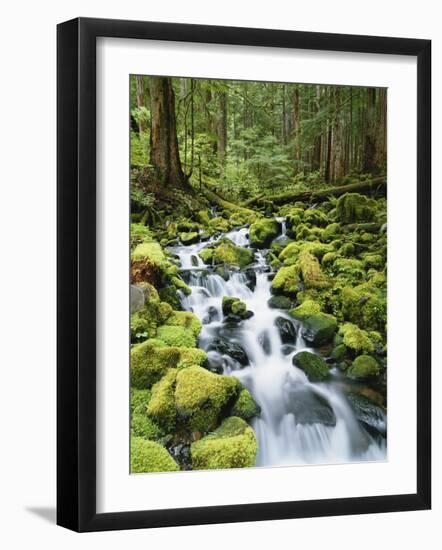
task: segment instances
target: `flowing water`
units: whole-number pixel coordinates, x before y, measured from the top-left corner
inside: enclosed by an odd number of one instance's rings
[[[307,347],[301,335],[301,325],[282,310],[270,308],[267,302],[271,296],[271,270],[266,261],[267,250],[255,252],[255,263],[243,271],[232,269],[221,274],[215,272],[213,268],[205,265],[198,254],[207,242],[186,246],[175,246],[169,250],[179,258],[183,277],[192,289],[191,295],[182,298],[182,308],[193,312],[202,320],[203,326],[198,345],[207,352],[211,368],[217,372],[235,376],[247,387],[261,408],[261,415],[252,420],[259,447],[257,459],[258,466],[345,462],[386,459],[385,415],[379,407],[358,412],[358,420],[343,390],[346,384],[337,370],[333,368],[330,383],[310,383],[303,371],[291,364],[295,354],[305,350],[315,353],[314,349]],[[245,302],[254,315],[250,319],[239,321],[224,319],[221,305],[223,296],[234,296]],[[224,235],[240,246],[249,246],[248,228],[243,226]],[[285,239],[285,218],[277,218],[283,228],[279,239]]]

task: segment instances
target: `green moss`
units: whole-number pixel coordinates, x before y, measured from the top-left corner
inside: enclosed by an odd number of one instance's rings
[[[234,416],[239,417],[245,420],[248,420],[260,414],[261,410],[259,406],[255,401],[247,389],[243,389],[240,393],[238,398],[233,406],[231,410],[231,415]]]
[[[350,257],[354,256],[355,252],[355,247],[353,243],[347,242],[349,243],[344,243],[338,251],[340,255],[346,257]]]
[[[328,252],[323,256],[321,264],[325,267],[331,266],[339,256],[336,252]]]
[[[318,259],[309,252],[305,250],[303,250],[299,253],[298,262],[302,279],[306,288],[314,288],[321,289],[330,287],[330,283],[322,272]]]
[[[304,222],[316,226],[326,226],[329,221],[327,215],[319,209],[309,209],[304,212]]]
[[[157,338],[161,340],[166,344],[170,346],[181,347],[187,347],[192,348],[196,346],[196,338],[191,330],[182,326],[172,326],[164,325],[157,328]]]
[[[179,234],[180,241],[181,241],[183,245],[189,245],[195,243],[199,241],[199,233],[197,232],[183,232]]]
[[[320,305],[316,302],[312,300],[306,300],[295,308],[290,310],[290,315],[299,320],[303,320],[315,314],[319,313],[321,309]]]
[[[192,291],[191,290],[191,289],[181,278],[177,276],[172,276],[171,281],[172,285],[177,289],[182,291],[185,295],[190,295]]]
[[[209,220],[209,228],[214,231],[224,233],[230,230],[229,222],[225,219],[221,217],[216,217]]]
[[[279,269],[274,278],[272,282],[272,291],[290,296],[296,296],[296,294],[299,289],[300,280],[299,271],[298,267],[295,265],[284,267]]]
[[[272,240],[278,236],[280,230],[278,222],[274,219],[270,218],[265,218],[254,222],[252,225],[251,223],[249,235],[251,245],[260,248],[264,248],[269,246]]]
[[[196,216],[197,216],[198,221],[205,226],[208,226],[210,221],[209,213],[208,210],[202,210],[198,211]]]
[[[291,299],[285,296],[278,295],[274,295],[276,296],[272,296],[268,301],[269,308],[284,309],[289,309],[291,308],[293,304]]]
[[[339,344],[333,348],[331,355],[331,358],[335,360],[337,362],[341,362],[345,358],[347,350],[346,346],[343,344]]]
[[[336,273],[344,276],[344,278],[358,280],[363,279],[365,275],[365,271],[362,263],[360,260],[351,258],[344,258],[338,257],[333,264],[333,271]]]
[[[176,326],[180,326],[186,329],[189,329],[196,339],[199,335],[202,328],[202,324],[198,317],[194,313],[187,311],[175,311],[167,318],[166,325]]]
[[[303,324],[302,335],[306,341],[316,346],[320,346],[329,342],[332,340],[337,329],[337,323],[335,317],[331,315],[323,313],[317,313],[306,318]]]
[[[223,238],[218,241],[213,250],[212,259],[215,264],[221,264],[232,267],[238,267],[243,268],[253,262],[254,256],[252,250],[237,246],[228,238]],[[202,256],[203,261],[207,260]]]
[[[375,268],[376,269],[382,268],[385,266],[385,262],[381,254],[365,254],[363,257],[363,264],[365,269]]]
[[[150,418],[155,421],[168,432],[170,432],[174,429],[176,418],[175,395],[175,385],[177,373],[176,369],[170,369],[161,380],[156,383],[152,388],[152,392],[151,399],[147,408],[147,413]]]
[[[200,440],[193,443],[191,447],[191,456],[193,469],[218,469],[251,467],[255,465],[257,449],[257,441],[253,430],[245,421],[237,417],[230,417],[225,420],[218,429],[208,435]]]
[[[351,366],[347,369],[346,373],[348,377],[355,379],[365,379],[374,377],[380,374],[380,367],[377,361],[372,357],[368,355],[359,355],[353,362]]]
[[[347,224],[359,222],[369,222],[374,220],[376,215],[376,201],[368,198],[366,196],[355,193],[347,193],[338,199],[336,206],[336,216],[339,221]]]
[[[147,389],[139,390],[131,387],[130,396],[130,404],[131,412],[137,411],[146,413],[147,409],[147,406],[150,400],[151,396],[151,390]]]
[[[341,227],[340,224],[335,222],[330,224],[326,226],[322,234],[322,240],[326,242],[329,242],[335,238],[339,235],[341,231]]]
[[[201,258],[202,259],[204,263],[208,264],[212,262],[214,251],[212,248],[206,248],[208,247],[204,248],[199,252],[200,259]]]
[[[152,241],[152,237],[151,232],[149,228],[143,224],[139,223],[131,223],[130,229],[130,233],[131,243],[133,247],[139,244],[144,241]]]
[[[323,358],[315,354],[305,351],[301,351],[294,356],[292,361],[294,365],[304,371],[310,382],[320,382],[326,380],[329,376],[329,368]]]
[[[159,243],[153,241],[151,242],[142,242],[136,247],[132,253],[132,260],[136,261],[139,260],[149,260],[153,265],[160,266],[166,259],[162,248]]]
[[[228,296],[224,296],[222,302],[222,307],[223,315],[228,315],[232,314],[236,316],[241,318],[245,318],[247,313],[247,307],[245,303],[237,298]]]
[[[369,285],[361,285],[354,288],[345,287],[341,291],[340,297],[342,317],[350,322],[361,325],[368,330],[378,330],[385,331],[386,315],[386,298],[385,294],[377,292]]]
[[[158,443],[144,439],[140,437],[131,437],[131,444],[130,454],[131,458],[131,473],[163,472],[170,471],[178,471],[179,468],[177,464],[170,455],[167,450]]]
[[[214,426],[223,407],[233,398],[237,395],[240,386],[238,380],[233,377],[214,374],[200,367],[192,366],[180,371],[177,376],[175,396],[177,411],[180,416],[187,424],[192,431],[206,432]]]
[[[162,378],[169,368],[183,369],[193,365],[203,365],[207,359],[205,352],[197,348],[175,347],[167,346],[162,340],[150,339],[131,348],[131,385],[133,388],[142,389],[150,388],[153,384]]]
[[[141,437],[145,439],[154,440],[158,439],[163,436],[163,432],[159,425],[153,420],[144,412],[137,411],[132,415],[131,420],[131,427],[133,436]]]
[[[346,347],[357,352],[365,352],[370,353],[374,351],[374,346],[368,335],[366,331],[361,329],[357,326],[351,323],[345,323],[340,327],[339,332],[343,337],[343,342]]]

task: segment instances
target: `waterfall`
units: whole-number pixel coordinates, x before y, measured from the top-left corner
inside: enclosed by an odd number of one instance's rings
[[[307,347],[300,335],[300,323],[291,318],[286,311],[268,307],[268,301],[271,296],[271,279],[266,259],[266,251],[255,252],[255,262],[244,271],[231,269],[226,280],[203,263],[198,254],[207,243],[199,243],[187,246],[175,246],[170,250],[179,258],[183,276],[192,290],[191,294],[182,298],[182,308],[193,312],[202,320],[203,326],[198,345],[207,352],[211,368],[228,375],[235,376],[247,387],[261,408],[261,414],[252,421],[259,445],[257,466],[331,463],[386,459],[386,440],[379,432],[372,433],[359,422],[343,390],[344,383],[338,372],[333,371],[331,379],[328,383],[310,383],[303,371],[292,365],[293,356],[303,350],[315,353],[314,349]],[[254,315],[249,319],[238,322],[225,321],[221,305],[223,296],[234,296],[242,300]],[[244,227],[227,232],[226,236],[239,246],[249,246],[248,228]],[[282,321],[291,325],[293,337],[287,341],[287,334],[283,343],[277,323]],[[368,425],[380,425],[386,418],[368,418]],[[283,228],[281,237],[285,237],[285,218],[276,218]]]

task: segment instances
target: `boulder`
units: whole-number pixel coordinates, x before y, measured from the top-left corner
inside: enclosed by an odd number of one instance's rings
[[[231,410],[231,415],[247,420],[259,415],[261,411],[261,409],[255,401],[250,393],[248,389],[243,389],[240,393],[238,397]]]
[[[292,358],[293,365],[303,370],[311,382],[321,382],[325,380],[329,377],[329,367],[323,358],[313,353],[305,351],[301,351]]]
[[[271,218],[265,218],[257,221],[251,224],[250,229],[249,236],[251,245],[258,248],[264,248],[269,247],[272,240],[277,237],[280,231],[280,225],[275,219]]]
[[[241,346],[241,345],[232,341],[228,341],[221,338],[218,338],[211,341],[207,348],[207,351],[216,351],[222,355],[226,355],[232,358],[236,361],[243,366],[247,366],[249,364],[249,360],[247,355],[245,351]]]
[[[292,344],[296,342],[296,328],[293,322],[286,318],[279,315],[275,320],[275,324],[279,331],[280,336],[283,344],[288,344],[286,343]]]
[[[179,468],[177,464],[165,448],[156,442],[144,439],[140,437],[131,437],[131,444],[130,454],[131,464],[131,473],[165,472],[170,471],[178,471]]]
[[[359,380],[363,380],[375,377],[380,374],[380,367],[378,362],[372,357],[368,355],[359,355],[353,362],[351,366],[347,369],[346,374],[349,378]]]
[[[321,424],[327,426],[336,426],[336,417],[330,404],[326,398],[318,394],[303,384],[297,384],[290,389],[287,398],[287,406],[289,411],[294,414],[295,424]]]
[[[337,324],[336,319],[331,315],[322,313],[318,313],[305,318],[302,330],[302,335],[305,340],[312,345],[316,346],[320,346],[329,342],[332,340],[337,329]]]

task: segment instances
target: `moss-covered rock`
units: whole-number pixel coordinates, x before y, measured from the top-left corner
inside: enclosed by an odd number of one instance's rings
[[[131,428],[133,436],[141,437],[145,439],[154,440],[161,438],[163,436],[163,432],[160,426],[145,413],[138,411],[133,414],[131,418]]]
[[[326,380],[329,376],[329,367],[323,358],[315,354],[306,351],[302,351],[293,356],[292,361],[294,365],[304,371],[308,378],[312,382],[320,382]]]
[[[155,339],[150,339],[132,347],[131,352],[131,364],[130,368],[131,376],[131,387],[138,389],[145,389],[149,388],[156,382],[162,378],[169,368],[176,368],[181,369],[186,368],[192,365],[202,365],[207,361],[207,356],[204,351],[197,348],[173,347],[167,346],[163,341]]]
[[[325,228],[322,234],[322,240],[325,242],[329,242],[336,238],[341,232],[341,226],[339,223],[333,222],[335,223],[328,224]]]
[[[346,355],[347,349],[345,345],[346,344],[340,343],[342,344],[339,344],[334,347],[330,356],[335,362],[342,362],[344,359]]]
[[[139,437],[131,437],[131,444],[130,454],[131,460],[131,473],[165,472],[170,471],[178,471],[179,468],[177,464],[165,448],[155,442]]]
[[[196,216],[199,222],[200,223],[205,226],[208,226],[210,221],[210,218],[208,210],[201,210],[197,212]]]
[[[221,217],[216,217],[209,220],[209,227],[212,231],[217,232],[223,233],[228,232],[230,228],[228,220],[225,219]]]
[[[372,378],[378,376],[380,373],[380,367],[378,362],[372,357],[368,355],[359,355],[353,362],[351,366],[347,369],[346,374],[349,378],[361,380]]]
[[[319,346],[328,343],[332,340],[337,329],[337,322],[335,317],[331,315],[323,313],[318,313],[306,318],[303,325],[302,334],[303,338],[309,343],[315,346]]]
[[[202,324],[199,318],[193,313],[189,311],[174,311],[167,319],[165,323],[167,325],[176,326],[180,326],[191,331],[191,332],[195,338],[199,336],[202,328]]]
[[[339,198],[336,205],[336,214],[338,221],[347,224],[359,222],[370,222],[375,219],[376,211],[376,201],[358,193],[346,193]]]
[[[288,297],[280,295],[273,295],[268,301],[268,305],[270,308],[279,309],[289,309],[291,308],[293,304],[292,300]]]
[[[370,353],[374,352],[374,346],[372,342],[369,337],[368,333],[357,326],[351,323],[345,323],[340,326],[339,332],[342,336],[344,345],[355,352],[363,352]]]
[[[295,308],[290,310],[290,315],[295,318],[299,320],[303,320],[316,314],[320,313],[321,309],[320,305],[316,302],[312,300],[306,300]]]
[[[183,245],[188,245],[193,244],[199,241],[200,237],[199,233],[197,232],[183,232],[179,234],[180,241],[181,241]]]
[[[172,326],[164,325],[157,328],[157,339],[162,341],[169,346],[181,347],[185,347],[192,348],[196,346],[196,338],[191,330],[187,328],[180,326]]]
[[[273,239],[277,237],[280,231],[280,226],[278,222],[274,219],[270,218],[265,218],[254,222],[252,225],[251,223],[249,235],[251,245],[259,248],[263,248],[268,247]]]
[[[238,398],[234,404],[231,410],[231,415],[247,420],[259,415],[261,411],[261,409],[255,401],[250,393],[248,389],[243,389],[240,393]]]
[[[280,268],[276,274],[272,282],[272,292],[278,293],[286,295],[290,297],[296,297],[296,294],[299,289],[300,281],[299,269],[297,265],[293,265]]]
[[[158,242],[152,241],[150,242],[142,242],[137,246],[132,253],[132,260],[136,261],[139,260],[148,260],[159,267],[166,259],[163,250],[161,246]]]
[[[152,390],[151,398],[147,407],[147,413],[149,417],[168,432],[172,431],[175,425],[176,418],[175,395],[175,385],[177,373],[177,369],[169,369],[169,370],[162,379],[153,385]]]
[[[323,257],[321,263],[324,268],[328,267],[334,264],[335,260],[339,257],[339,254],[335,252],[327,252]]]
[[[383,256],[380,254],[364,254],[363,257],[363,264],[365,269],[375,268],[376,269],[381,269],[385,266],[385,262]]]
[[[230,316],[232,315],[240,319],[245,319],[250,317],[253,314],[247,310],[247,305],[242,301],[235,297],[224,296],[222,300],[222,310],[224,316]]]
[[[299,254],[298,261],[302,280],[306,288],[312,288],[323,289],[329,287],[330,283],[322,272],[318,259],[306,250],[302,250]]]
[[[147,406],[150,400],[151,396],[151,390],[147,389],[139,389],[131,388],[130,393],[130,404],[131,414],[135,411],[146,413],[147,411]]]
[[[329,221],[326,214],[317,208],[305,210],[303,219],[304,223],[322,227],[327,225]]]
[[[230,417],[225,420],[218,429],[192,444],[191,449],[192,465],[194,469],[214,469],[237,468],[251,467],[255,465],[257,449],[257,441],[253,430],[243,419],[236,417]]]
[[[192,366],[178,372],[176,383],[175,400],[178,413],[182,420],[186,422],[191,431],[205,432],[214,427],[222,410],[238,393],[240,386],[239,382],[235,377],[218,375],[196,366]]]
[[[230,267],[236,267],[243,268],[253,262],[254,258],[253,252],[251,250],[235,245],[229,238],[222,238],[214,245],[212,254],[210,258],[215,264],[221,264]],[[205,263],[208,263],[208,258],[207,253],[202,255],[199,253]]]

